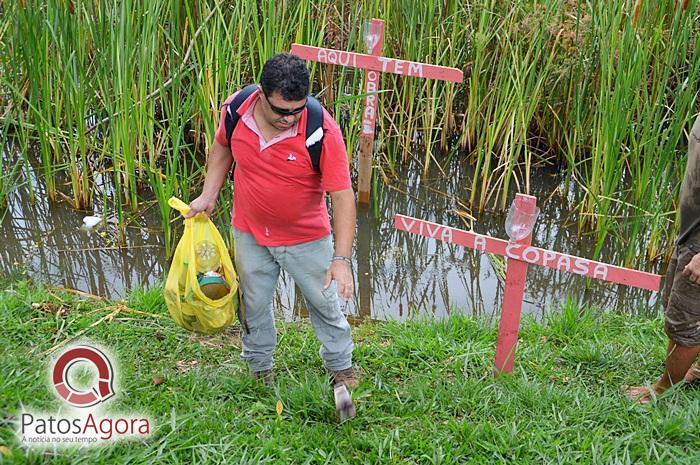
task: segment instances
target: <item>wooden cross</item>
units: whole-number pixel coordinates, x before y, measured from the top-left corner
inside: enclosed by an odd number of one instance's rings
[[[402,215],[395,215],[395,228],[412,233],[481,251],[507,257],[506,279],[503,303],[496,346],[495,367],[498,372],[512,372],[521,316],[522,302],[527,271],[530,264],[542,266],[610,282],[655,291],[659,291],[661,275],[624,268],[531,246],[531,230],[525,238],[518,241],[507,241]],[[515,203],[523,213],[532,214],[536,208],[536,197],[517,193]]]
[[[323,63],[368,70],[365,76],[365,106],[363,115],[358,174],[358,199],[361,204],[367,205],[369,201],[372,167],[372,158],[376,116],[377,96],[380,73],[385,72],[409,76],[455,82],[463,82],[463,73],[459,69],[394,59],[380,56],[383,45],[384,21],[377,19],[373,19],[370,24],[370,31],[368,37],[369,54],[364,54],[310,46],[293,43],[291,53],[307,60]]]

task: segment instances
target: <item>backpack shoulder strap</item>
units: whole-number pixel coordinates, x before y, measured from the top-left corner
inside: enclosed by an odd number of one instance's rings
[[[309,94],[307,101],[307,108],[306,141],[306,145],[311,161],[313,168],[316,172],[320,172],[320,160],[324,134],[323,129],[323,109],[319,101],[314,97]]]
[[[250,84],[242,89],[227,105],[225,122],[226,132],[226,139],[229,143],[229,147],[231,137],[240,117],[237,112],[240,107],[249,96],[258,89],[258,84]]]

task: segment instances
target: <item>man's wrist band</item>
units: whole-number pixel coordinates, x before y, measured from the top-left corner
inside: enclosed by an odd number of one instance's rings
[[[347,263],[352,267],[353,263],[351,259],[347,257],[338,255],[332,257],[332,261],[339,260],[345,261]]]

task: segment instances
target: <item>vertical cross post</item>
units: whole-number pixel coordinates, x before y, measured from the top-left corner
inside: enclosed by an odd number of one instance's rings
[[[495,369],[499,372],[511,372],[513,367],[520,323],[525,283],[529,264],[524,261],[508,257],[507,262],[505,287],[501,318],[499,324],[495,361]],[[536,197],[522,194],[517,194],[514,201],[517,208],[527,214],[534,214],[536,207]],[[526,247],[530,245],[532,240],[532,231],[527,237],[515,242]]]
[[[364,54],[304,45],[294,43],[291,50],[293,54],[305,59],[322,63],[357,68],[366,69],[365,84],[365,106],[362,118],[362,123],[358,172],[358,200],[361,205],[368,205],[369,201],[371,182],[375,124],[377,112],[377,104],[380,73],[385,72],[407,76],[455,82],[463,82],[463,74],[461,70],[453,68],[395,59],[381,56],[384,31],[384,21],[374,18],[370,23],[369,33],[366,38],[370,54]]]
[[[370,195],[373,151],[377,105],[377,90],[379,86],[380,72],[369,69],[365,74],[365,107],[363,115],[359,157],[358,178],[358,200],[360,204],[368,204]],[[380,56],[383,46],[384,20],[372,19],[370,24],[369,39],[369,54],[373,56]]]
[[[508,372],[512,371],[519,330],[525,281],[529,264],[546,267],[563,272],[572,273],[591,278],[657,292],[660,288],[661,275],[616,266],[532,246],[532,234],[530,230],[528,236],[519,241],[508,241],[403,215],[395,215],[395,228],[410,233],[488,253],[504,256],[507,260],[506,284],[496,347],[495,368],[496,372]],[[528,195],[517,194],[515,203],[520,215],[513,215],[515,225],[522,226],[516,218],[530,217],[533,224],[536,210],[536,198]]]

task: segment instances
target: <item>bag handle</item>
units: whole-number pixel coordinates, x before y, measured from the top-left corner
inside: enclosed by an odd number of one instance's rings
[[[168,201],[168,205],[172,208],[178,210],[183,216],[189,213],[190,209],[189,205],[185,203],[181,200],[179,198],[172,196]]]

